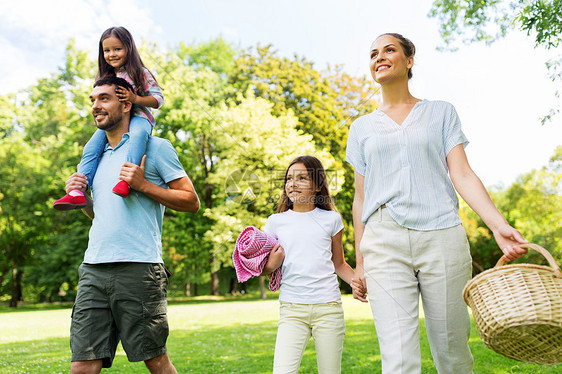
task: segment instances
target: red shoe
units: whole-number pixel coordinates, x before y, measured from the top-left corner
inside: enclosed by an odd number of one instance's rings
[[[112,192],[124,198],[128,196],[130,191],[130,187],[126,181],[120,180],[115,186],[112,190]]]
[[[53,203],[53,207],[58,210],[64,211],[69,210],[85,208],[88,204],[86,199],[81,191],[73,190],[67,194],[62,198],[57,200]]]

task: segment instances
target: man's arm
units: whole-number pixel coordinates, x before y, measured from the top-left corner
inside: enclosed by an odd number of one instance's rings
[[[159,186],[145,179],[144,174],[146,155],[142,159],[140,166],[127,162],[123,165],[120,174],[120,179],[125,181],[134,189],[145,194],[150,198],[171,209],[178,211],[195,213],[199,210],[200,204],[199,200],[192,183],[187,176],[168,182],[168,189]]]

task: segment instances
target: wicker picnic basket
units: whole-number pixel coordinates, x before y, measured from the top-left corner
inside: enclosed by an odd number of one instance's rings
[[[478,333],[485,344],[498,353],[513,359],[526,362],[542,364],[555,364],[562,363],[562,272],[552,256],[547,250],[535,244],[526,244],[521,246],[541,253],[547,259],[550,266],[527,264],[504,265],[505,261],[503,256],[494,267],[475,276],[464,288],[463,297],[466,303],[471,307]]]

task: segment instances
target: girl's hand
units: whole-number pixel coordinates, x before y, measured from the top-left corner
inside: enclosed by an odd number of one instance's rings
[[[506,223],[498,227],[498,229],[493,232],[496,241],[498,245],[504,254],[504,258],[509,262],[517,259],[528,252],[528,250],[519,246],[519,244],[523,244],[528,243],[523,237],[520,232]]]
[[[367,293],[367,289],[365,279],[363,273],[360,271],[356,270],[355,276],[352,280],[350,286],[352,287],[353,293],[353,297],[358,300],[362,302],[367,302],[368,300],[366,298]]]
[[[273,248],[270,252],[266,265],[264,268],[263,273],[267,274],[271,274],[275,270],[281,266],[284,260],[284,249],[278,244],[273,247]]]
[[[136,102],[137,96],[132,90],[123,88],[124,87],[116,87],[116,96],[120,99],[118,100],[122,102],[124,101],[128,101],[132,103],[133,104]]]

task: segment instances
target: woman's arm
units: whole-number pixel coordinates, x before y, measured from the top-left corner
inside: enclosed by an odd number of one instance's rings
[[[332,261],[334,264],[335,271],[337,275],[347,283],[351,285],[352,279],[354,278],[355,274],[353,270],[347,263],[344,256],[342,241],[343,233],[343,228],[336,235],[332,237]]]
[[[447,163],[449,170],[450,177],[456,190],[464,200],[478,215],[490,229],[493,233],[496,241],[503,253],[507,261],[512,261],[527,253],[526,249],[520,247],[519,244],[528,243],[519,232],[508,224],[506,220],[496,207],[478,176],[474,173],[469,164],[462,143],[452,149],[447,156]]]
[[[125,181],[134,189],[145,194],[150,198],[171,209],[178,211],[196,213],[200,207],[200,203],[196,192],[191,181],[188,177],[184,177],[168,182],[168,188],[163,188],[145,179],[144,174],[146,155],[142,158],[140,166],[127,162],[123,165],[120,174],[120,179]]]
[[[364,275],[363,258],[360,248],[360,244],[364,231],[364,225],[361,220],[364,201],[364,176],[355,171],[354,178],[355,176],[355,191],[352,209],[352,213],[355,239],[356,265],[355,276],[351,285],[353,289],[353,297],[363,302],[367,302],[366,295],[366,284]]]

